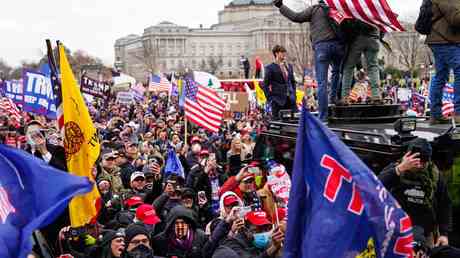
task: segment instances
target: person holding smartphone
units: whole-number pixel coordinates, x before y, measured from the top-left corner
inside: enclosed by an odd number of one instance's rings
[[[419,226],[423,228],[427,239],[428,247],[439,246],[449,245],[448,234],[452,226],[452,206],[447,187],[447,185],[435,164],[431,161],[432,153],[432,149],[430,144],[424,139],[418,138],[408,143],[408,151],[398,163],[391,164],[380,173],[379,178],[385,186],[392,194],[405,211],[409,214],[414,226]],[[440,234],[437,237],[438,230]]]

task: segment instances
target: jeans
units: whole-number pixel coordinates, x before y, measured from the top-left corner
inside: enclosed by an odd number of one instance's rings
[[[350,49],[344,65],[342,84],[342,97],[349,96],[350,91],[352,87],[352,83],[354,75],[354,70],[356,66],[359,62],[361,58],[361,54],[365,55],[367,65],[368,75],[372,92],[372,97],[377,98],[380,96],[378,90],[380,78],[378,60],[378,55],[380,46],[378,39],[373,38],[364,36],[358,36],[353,42],[350,46]]]
[[[453,70],[455,79],[454,82],[454,96],[455,114],[460,116],[460,44],[432,44],[430,47],[434,55],[435,61],[436,74],[431,84],[430,89],[431,116],[435,118],[442,118],[442,101],[443,89],[449,78],[449,74],[451,69]]]
[[[332,101],[336,101],[340,80],[340,70],[344,55],[345,47],[343,44],[337,41],[326,41],[324,42],[319,42],[314,45],[315,57],[315,67],[318,84],[318,108],[320,120],[325,121],[328,119],[328,76],[329,66],[332,66],[331,91],[330,97]]]

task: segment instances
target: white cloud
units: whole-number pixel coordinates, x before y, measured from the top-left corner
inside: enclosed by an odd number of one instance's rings
[[[230,0],[137,0],[130,1],[122,0],[43,0],[39,1],[13,0],[2,6],[2,18],[0,22],[0,32],[2,36],[2,44],[0,44],[0,57],[12,65],[18,65],[21,60],[32,60],[40,58],[40,50],[44,52],[45,46],[45,39],[60,40],[73,50],[81,49],[93,55],[100,57],[108,64],[113,63],[113,45],[116,39],[131,34],[141,34],[146,27],[154,25],[165,20],[192,27],[197,27],[201,24],[208,26],[217,23],[217,12],[223,8]],[[422,0],[401,1],[397,0],[387,0],[393,9],[402,17],[415,16]],[[295,2],[300,0],[285,0]]]

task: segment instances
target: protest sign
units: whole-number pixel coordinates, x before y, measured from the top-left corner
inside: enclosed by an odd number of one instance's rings
[[[142,83],[139,83],[131,87],[131,91],[135,100],[139,101],[143,101],[144,99],[144,94],[146,90]]]
[[[121,104],[130,104],[134,102],[134,97],[132,92],[118,92],[116,101]]]
[[[24,85],[23,92],[24,96],[23,100],[23,109],[28,112],[30,112],[41,115],[44,115],[51,119],[56,119],[56,108],[54,99],[55,99],[50,77],[38,72],[31,70],[23,70],[23,81]]]
[[[23,102],[23,95],[24,97],[23,90],[23,84],[22,79],[20,80],[16,80],[6,81],[4,82],[5,88],[4,86],[5,92],[5,96],[10,99],[17,105],[18,105],[22,106]]]
[[[106,82],[101,81],[93,79],[85,75],[82,75],[80,85],[81,83],[81,92],[86,93],[98,98],[100,98],[107,99],[108,95],[107,94],[110,89],[110,85]]]
[[[233,112],[245,112],[249,109],[249,105],[248,94],[244,92],[234,92],[222,91],[218,91],[218,94],[225,102],[230,104],[230,111]]]

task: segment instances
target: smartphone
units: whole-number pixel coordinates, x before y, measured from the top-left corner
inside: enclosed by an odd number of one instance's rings
[[[240,208],[239,211],[239,217],[244,219],[247,213],[251,212],[252,210],[253,209],[249,206],[244,206]]]
[[[199,191],[198,194],[198,199],[202,200],[206,200],[207,199],[205,191]]]

